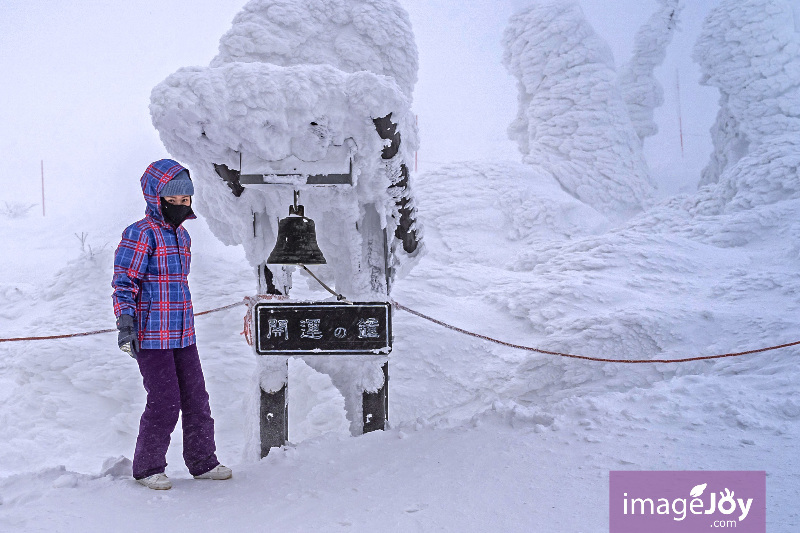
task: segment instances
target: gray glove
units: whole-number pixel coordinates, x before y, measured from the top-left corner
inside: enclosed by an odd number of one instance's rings
[[[118,338],[118,345],[121,350],[129,354],[132,358],[136,359],[136,353],[139,348],[136,320],[134,316],[126,314],[121,314],[117,320]]]

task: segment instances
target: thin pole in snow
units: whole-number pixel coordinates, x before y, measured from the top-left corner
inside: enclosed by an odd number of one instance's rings
[[[41,160],[41,176],[42,198],[42,206],[43,218],[45,215],[45,198],[44,181],[43,160]]]
[[[418,168],[418,151],[415,150],[415,170],[414,168],[415,173],[417,172]],[[419,126],[418,125],[418,115],[415,115],[415,125]]]
[[[682,158],[684,158],[684,144],[682,126],[682,114],[681,105],[680,88],[679,71],[676,67],[676,78],[677,100],[677,106],[679,126],[680,144],[681,148]]]

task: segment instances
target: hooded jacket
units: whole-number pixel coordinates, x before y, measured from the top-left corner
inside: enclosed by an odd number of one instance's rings
[[[193,310],[187,278],[190,270],[190,234],[181,226],[175,228],[165,221],[161,210],[159,193],[168,181],[186,168],[173,160],[164,159],[152,163],[141,177],[141,185],[147,206],[145,217],[125,229],[114,256],[114,274],[112,282],[114,311],[117,317],[123,314],[133,315],[137,318],[139,346],[144,349],[168,349],[185,347],[196,343]]]

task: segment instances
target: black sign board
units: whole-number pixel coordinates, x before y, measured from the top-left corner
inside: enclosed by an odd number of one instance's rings
[[[388,354],[391,350],[391,306],[385,302],[356,303],[352,304],[326,302],[322,303],[258,303],[255,307],[256,350],[260,355],[293,355],[314,354],[323,355],[346,354]]]

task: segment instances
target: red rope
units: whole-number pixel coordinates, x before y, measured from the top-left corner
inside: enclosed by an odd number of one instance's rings
[[[665,363],[677,363],[735,357],[765,352],[800,345],[800,341],[793,342],[770,347],[732,353],[688,358],[636,360],[600,358],[551,351],[510,343],[472,332],[446,323],[392,301],[392,306],[451,330],[470,336],[508,347],[549,355],[599,362],[630,364]],[[118,331],[115,328],[71,334],[33,337],[10,338],[0,339],[1,342],[48,340],[88,336]],[[250,308],[260,299],[283,299],[283,298],[270,296],[246,297],[241,301],[221,307],[196,313],[195,316],[199,316],[218,312],[245,304]],[[248,343],[252,345],[252,331],[248,313],[245,317],[245,331],[243,331]]]
[[[770,351],[788,347],[800,345],[800,341],[764,348],[733,353],[708,356],[674,359],[658,359],[640,360],[612,359],[583,356],[551,351],[509,343],[465,330],[438,320],[404,306],[392,300],[393,305],[397,308],[446,328],[463,334],[509,347],[549,355],[599,362],[631,364],[664,363],[677,363],[733,357]]]
[[[246,298],[241,301],[221,307],[217,308],[196,313],[194,316],[200,316],[213,313],[218,312],[239,306],[247,303]]]
[[[40,340],[48,340],[88,336],[106,333],[117,332],[116,328],[112,329],[107,329],[71,334],[44,336],[13,338],[6,338],[0,339],[0,342],[31,341]],[[246,303],[246,299],[241,301],[221,307],[196,313],[195,316],[199,316],[212,313],[223,311]]]
[[[116,328],[112,329],[107,329],[88,332],[61,335],[43,336],[33,337],[11,338],[6,338],[0,339],[0,342],[28,341],[57,339],[77,337],[94,335],[103,333],[116,332]]]

